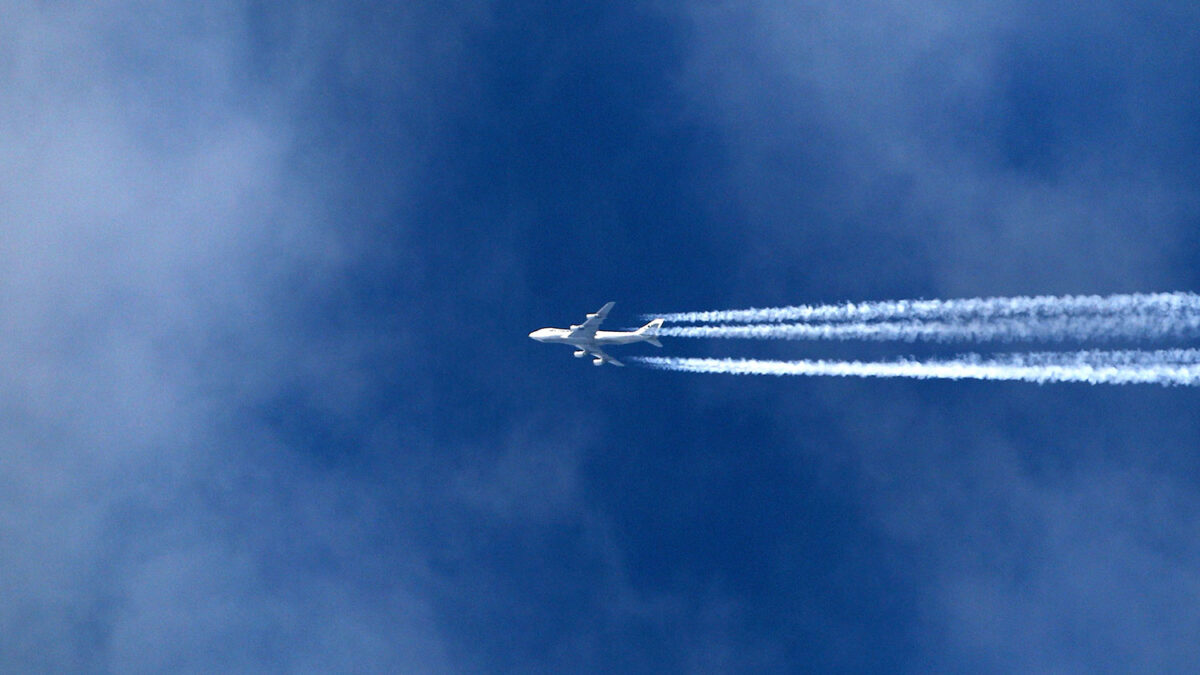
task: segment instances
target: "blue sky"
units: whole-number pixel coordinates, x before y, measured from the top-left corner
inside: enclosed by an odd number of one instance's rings
[[[569,324],[614,299],[613,324],[632,325],[641,313],[896,298],[1196,290],[1200,280],[1200,11],[1190,2],[864,2],[530,3],[211,2],[198,6],[114,1],[13,6],[0,12],[0,327],[0,670],[18,672],[952,672],[1189,670],[1200,658],[1200,427],[1195,390],[1179,388],[733,377],[594,367],[525,337],[532,328]],[[671,340],[666,354],[880,358],[920,347],[852,344],[748,344]]]

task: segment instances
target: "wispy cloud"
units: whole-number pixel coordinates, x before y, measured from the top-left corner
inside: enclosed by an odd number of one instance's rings
[[[0,24],[0,57],[6,80],[0,96],[0,175],[1,265],[0,428],[0,511],[0,670],[53,672],[451,670],[419,555],[400,547],[378,554],[381,538],[410,536],[405,524],[376,513],[392,497],[361,474],[319,472],[320,458],[277,422],[295,401],[318,427],[346,416],[359,420],[371,385],[355,374],[383,352],[377,335],[325,331],[313,311],[365,248],[346,221],[335,227],[328,197],[348,188],[341,171],[320,164],[342,150],[313,124],[314,71],[335,63],[323,84],[339,82],[346,73],[393,83],[403,80],[360,43],[353,63],[319,36],[352,29],[353,19],[330,7],[323,21],[307,22],[316,5],[256,17],[243,2],[217,2],[195,7],[110,3],[11,7]],[[387,32],[387,47],[419,52],[407,27]],[[385,349],[404,344],[397,331]]]
[[[724,307],[768,296],[773,304],[799,297],[965,296],[982,294],[1081,293],[1195,287],[1196,140],[1186,98],[1200,54],[1185,36],[1200,16],[1171,2],[1152,2],[1135,12],[1106,1],[1073,8],[1025,3],[769,2],[704,4],[686,11],[692,35],[685,79],[698,116],[718,129],[729,159],[729,173],[712,202],[744,238],[725,253],[740,269],[726,278]],[[1187,448],[1197,443],[1197,428],[1186,416],[1195,390],[1149,388],[1013,387],[953,385],[953,391],[901,381],[755,384],[771,392],[770,418],[790,430],[803,461],[853,469],[866,486],[858,497],[898,543],[890,552],[917,558],[898,565],[917,597],[913,662],[943,670],[1172,670],[1196,658],[1196,645],[1170,626],[1195,627],[1197,550],[1190,545],[1195,488]],[[743,384],[708,383],[732,400],[744,395]]]

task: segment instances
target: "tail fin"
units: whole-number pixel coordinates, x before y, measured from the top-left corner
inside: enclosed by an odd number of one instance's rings
[[[645,341],[650,343],[657,347],[662,347],[661,343],[657,338],[657,334],[664,321],[661,317],[651,321],[636,331],[638,335],[647,336]]]

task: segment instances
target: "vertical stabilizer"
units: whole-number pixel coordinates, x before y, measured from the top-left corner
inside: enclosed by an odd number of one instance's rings
[[[637,330],[637,334],[645,337],[645,341],[650,343],[657,347],[662,347],[661,343],[657,338],[658,331],[664,322],[664,318],[656,318]]]

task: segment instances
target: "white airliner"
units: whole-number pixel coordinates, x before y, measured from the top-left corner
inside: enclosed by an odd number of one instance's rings
[[[662,346],[656,336],[663,322],[662,318],[655,319],[636,331],[599,331],[598,328],[604,320],[615,303],[609,302],[595,313],[588,314],[585,323],[573,325],[568,329],[558,328],[543,328],[528,334],[533,339],[541,342],[566,344],[575,347],[574,357],[579,358],[589,354],[594,357],[593,364],[599,366],[608,363],[617,366],[625,365],[603,351],[603,346],[625,344],[639,342],[648,342],[658,347]]]

